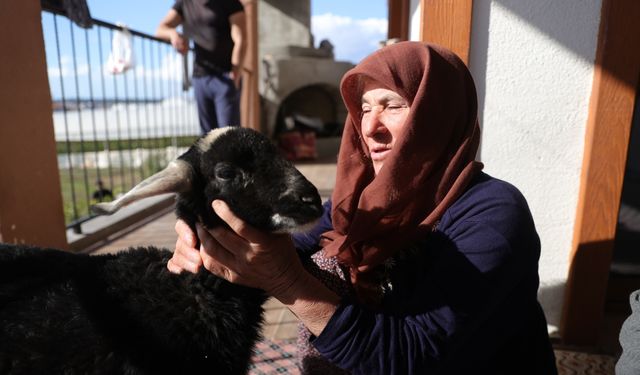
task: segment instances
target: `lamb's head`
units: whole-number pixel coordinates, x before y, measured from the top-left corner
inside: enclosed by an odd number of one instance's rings
[[[322,211],[320,198],[317,190],[292,164],[281,156],[269,139],[257,132],[246,128],[229,127],[214,130],[200,140],[185,153],[163,170],[143,181],[123,196],[112,202],[94,205],[94,213],[109,214],[134,201],[146,197],[171,192],[178,193],[176,208],[177,215],[192,226],[199,221],[209,228],[221,223],[211,207],[213,200],[220,199],[226,202],[234,213],[248,223],[263,230],[278,232],[292,232],[304,229],[320,217]]]

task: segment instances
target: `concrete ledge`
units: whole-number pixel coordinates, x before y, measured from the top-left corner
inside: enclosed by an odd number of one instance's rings
[[[86,222],[81,225],[82,230],[81,234],[74,233],[71,229],[67,230],[67,239],[69,249],[74,252],[85,252],[95,244],[118,232],[138,226],[147,221],[146,219],[157,216],[158,213],[163,213],[174,206],[175,200],[175,194],[171,193],[144,199],[133,203],[127,206],[110,216],[100,216]]]

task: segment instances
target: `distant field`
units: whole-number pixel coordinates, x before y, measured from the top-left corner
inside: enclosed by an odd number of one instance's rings
[[[138,139],[115,141],[92,141],[81,143],[76,141],[64,142],[57,142],[57,150],[59,157],[66,158],[65,154],[90,153],[105,151],[125,151],[139,149],[153,150],[148,158],[137,167],[125,166],[115,163],[107,167],[98,168],[94,167],[83,168],[75,165],[73,169],[60,167],[60,178],[65,219],[67,225],[76,220],[90,215],[89,207],[98,202],[91,197],[98,188],[97,181],[101,179],[104,187],[112,191],[115,197],[127,191],[145,178],[164,168],[169,162],[163,149],[170,146],[185,148],[193,144],[197,137],[193,136],[183,136],[174,138],[170,137],[151,139]]]
[[[191,145],[198,138],[195,136],[179,136],[175,138],[175,145],[173,137],[153,138],[121,140],[96,140],[98,141],[88,140],[83,142],[77,141],[68,141],[70,142],[60,141],[56,142],[57,154],[103,151],[110,150],[110,151],[131,150],[139,148],[146,149],[154,149],[163,148],[168,146],[187,147]]]
[[[100,175],[98,175],[98,169],[93,168],[89,168],[82,170],[74,170],[72,176],[70,170],[66,169],[60,171],[60,176],[65,221],[68,225],[75,219],[85,217],[89,215],[89,206],[99,202],[91,197],[98,188],[96,182],[99,176],[103,183],[105,188],[112,190],[114,197],[116,197],[120,194],[127,191],[136,184],[159,169],[151,170],[149,164],[141,169],[123,169],[113,168],[110,176],[107,170],[100,170]],[[74,209],[74,195],[75,197],[75,212]]]

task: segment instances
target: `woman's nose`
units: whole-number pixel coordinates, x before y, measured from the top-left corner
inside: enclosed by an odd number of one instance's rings
[[[370,137],[378,133],[383,133],[387,131],[387,129],[383,121],[382,117],[383,111],[377,110],[371,110],[362,120],[362,132],[364,136]]]

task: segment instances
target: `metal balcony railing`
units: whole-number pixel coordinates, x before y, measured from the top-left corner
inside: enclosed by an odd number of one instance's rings
[[[199,135],[198,117],[192,92],[185,83],[188,76],[188,61],[192,56],[183,57],[175,52],[170,44],[149,35],[129,29],[135,66],[121,74],[110,74],[105,68],[107,60],[112,51],[112,41],[116,32],[124,30],[121,26],[94,19],[92,29],[82,29],[68,19],[51,11],[43,11],[42,16],[49,80],[54,105],[53,116],[66,224],[77,233],[81,233],[81,224],[92,218],[89,208],[94,203],[112,199],[125,192],[142,180],[160,169],[186,149]]]

